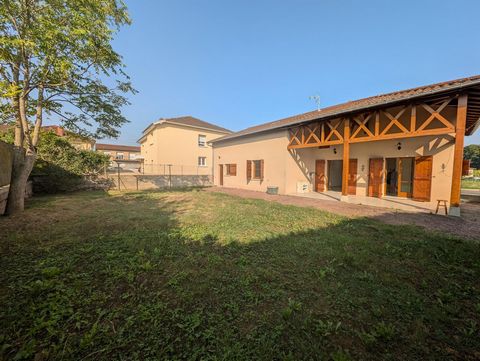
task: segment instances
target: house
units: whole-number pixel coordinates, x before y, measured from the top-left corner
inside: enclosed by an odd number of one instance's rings
[[[144,159],[144,173],[149,174],[203,175],[212,175],[213,167],[212,149],[209,142],[215,139],[233,133],[227,129],[221,127],[190,116],[182,116],[184,117],[171,118],[167,119],[163,118],[149,125],[143,132],[142,136],[138,141],[141,145],[141,154]]]
[[[111,144],[97,143],[95,149],[96,151],[104,154],[109,156],[111,161],[117,160],[122,161],[135,161],[140,162],[141,158],[141,151],[139,146],[131,146],[125,145]]]
[[[41,126],[42,131],[50,132],[54,132],[57,136],[66,138],[76,149],[81,150],[93,150],[95,144],[95,140],[91,138],[77,134],[73,132],[66,130],[60,126],[56,125],[51,125],[47,126]]]
[[[95,150],[100,153],[110,156],[110,166],[116,169],[139,172],[143,171],[143,160],[140,153],[140,146],[134,146],[113,144],[97,143]]]
[[[42,126],[41,129],[44,132],[53,132],[58,136],[67,139],[70,144],[79,150],[93,150],[95,144],[95,140],[91,138],[77,134],[73,132],[66,130],[62,127],[57,125],[50,125],[46,126]],[[14,129],[14,125],[0,125],[0,134],[10,132],[13,134]]]
[[[472,135],[480,124],[480,76],[466,78],[360,99],[256,126],[213,140],[215,166],[214,181],[216,185],[260,191],[266,191],[268,187],[277,187],[280,194],[293,194],[324,199],[336,199],[347,202],[375,205],[412,210],[417,209],[429,211],[434,210],[439,199],[447,201],[450,214],[459,215],[464,136]]]

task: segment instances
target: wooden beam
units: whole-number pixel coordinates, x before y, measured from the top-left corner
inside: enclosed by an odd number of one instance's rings
[[[416,118],[417,120],[416,111],[416,106],[414,103],[411,107],[410,127],[410,132],[413,133],[416,131]]]
[[[432,129],[428,130],[418,131],[414,133],[395,133],[383,135],[372,137],[366,137],[350,139],[350,143],[355,143],[371,141],[388,140],[394,139],[409,138],[423,136],[439,135],[446,134],[451,134],[453,133],[452,129],[448,128],[439,128],[437,129]]]
[[[288,145],[287,148],[288,149],[293,149],[312,148],[322,146],[330,146],[343,144],[343,140],[335,140],[333,141],[328,141],[320,143],[297,144]]]
[[[342,183],[342,196],[348,196],[348,189],[349,167],[349,151],[350,145],[349,141],[350,135],[350,119],[345,117],[344,122],[344,133],[343,140],[344,138],[343,147],[343,160]]]
[[[453,165],[452,183],[450,205],[452,207],[460,207],[461,187],[461,182],[463,158],[463,154],[465,130],[466,123],[467,107],[468,96],[465,93],[458,98],[457,114],[455,128],[455,141]]]

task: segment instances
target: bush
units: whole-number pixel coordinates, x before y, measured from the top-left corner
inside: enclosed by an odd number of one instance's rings
[[[35,193],[50,193],[63,192],[75,189],[80,184],[84,182],[83,176],[87,175],[96,175],[104,165],[108,163],[110,157],[93,151],[78,150],[74,147],[64,138],[62,138],[51,132],[45,132],[42,135],[38,148],[38,157],[33,170],[32,174],[34,189]]]

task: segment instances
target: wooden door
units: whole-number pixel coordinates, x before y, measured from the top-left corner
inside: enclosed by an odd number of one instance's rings
[[[351,195],[356,195],[357,179],[357,163],[358,165],[357,159],[350,159],[349,162],[348,190],[348,194]]]
[[[220,164],[219,167],[219,185],[222,186],[223,186],[223,175],[224,177],[223,168],[223,164]]]
[[[398,158],[398,174],[397,195],[400,197],[412,198],[413,184],[414,158],[407,157],[402,158]]]
[[[413,185],[413,199],[420,201],[430,201],[431,191],[432,166],[433,162],[433,156],[426,156],[424,157],[416,157],[415,160],[414,170]]]
[[[368,196],[375,197],[379,198],[382,197],[383,175],[384,162],[383,158],[371,158],[369,164],[369,177],[368,192]]]
[[[315,191],[318,192],[323,192],[326,190],[325,187],[325,160],[316,160],[315,167]]]

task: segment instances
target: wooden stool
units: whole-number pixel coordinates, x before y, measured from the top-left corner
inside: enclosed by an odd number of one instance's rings
[[[448,215],[447,206],[447,200],[437,200],[437,205],[435,214],[438,214],[439,208],[442,204],[444,207],[445,211],[445,215]]]

